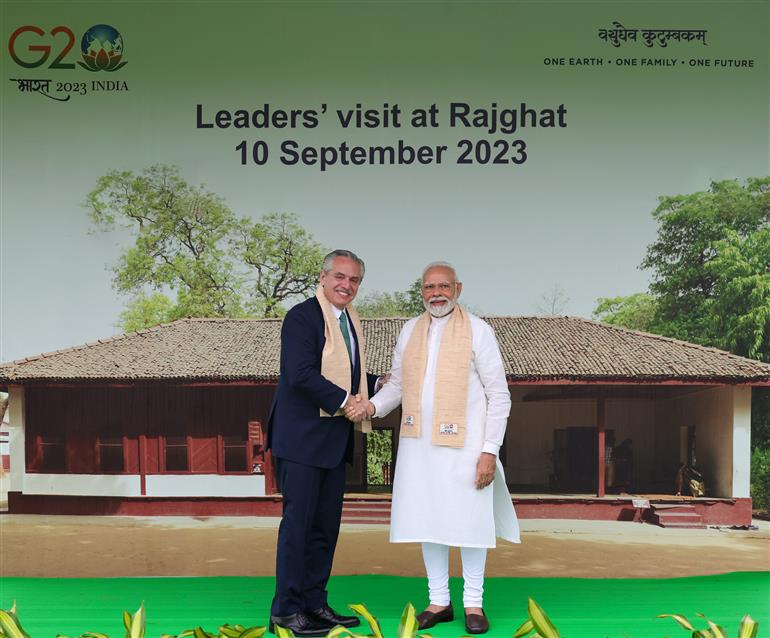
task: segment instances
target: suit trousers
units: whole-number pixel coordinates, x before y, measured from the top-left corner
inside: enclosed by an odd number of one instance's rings
[[[344,458],[337,467],[328,469],[304,465],[284,459],[276,458],[277,476],[283,500],[283,514],[278,533],[276,564],[276,593],[271,606],[271,616],[284,616],[318,609],[327,603],[326,587],[331,571],[333,558],[339,533],[345,483],[345,463]]]

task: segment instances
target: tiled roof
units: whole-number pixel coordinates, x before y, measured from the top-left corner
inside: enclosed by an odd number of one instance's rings
[[[182,382],[276,381],[279,373],[280,320],[183,319],[175,322],[59,351],[0,365],[0,383],[5,385],[35,382],[120,381],[164,380]],[[565,381],[765,383],[770,382],[770,365],[714,349],[572,317],[491,317],[486,319],[494,327],[502,352],[508,377],[511,381]],[[370,371],[381,374],[389,368],[394,344],[406,319],[363,319]]]

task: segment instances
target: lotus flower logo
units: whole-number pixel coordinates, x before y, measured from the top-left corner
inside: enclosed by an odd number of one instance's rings
[[[105,71],[112,72],[124,66],[128,62],[122,61],[123,53],[123,37],[116,29],[109,25],[100,24],[93,26],[86,31],[81,40],[81,51],[84,62],[77,62],[80,66],[92,72]]]

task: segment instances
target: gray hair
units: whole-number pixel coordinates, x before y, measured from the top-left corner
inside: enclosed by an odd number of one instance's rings
[[[338,257],[344,257],[357,262],[360,267],[361,273],[361,279],[363,280],[365,272],[365,264],[363,260],[350,250],[338,249],[327,254],[324,259],[322,268],[323,272],[327,273],[331,271],[334,259]]]
[[[457,281],[457,274],[456,270],[454,266],[448,262],[444,261],[435,261],[428,264],[424,269],[422,273],[423,282],[428,271],[434,268],[442,268],[447,269],[451,271],[456,281]]]

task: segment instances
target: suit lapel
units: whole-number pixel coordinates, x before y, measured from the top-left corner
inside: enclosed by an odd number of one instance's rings
[[[358,336],[353,325],[353,322],[349,320],[349,317],[345,311],[352,340],[351,346],[354,350],[355,354],[355,363],[352,367],[351,381],[352,393],[356,394],[359,388],[361,372],[360,358],[360,350],[358,346]]]

